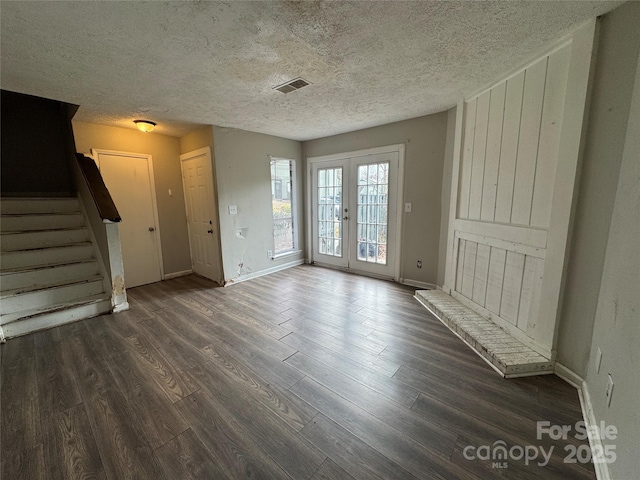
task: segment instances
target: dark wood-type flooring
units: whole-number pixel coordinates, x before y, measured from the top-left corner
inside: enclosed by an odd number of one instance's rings
[[[592,465],[563,462],[569,451],[583,444],[570,436],[565,442],[536,437],[536,421],[568,426],[582,420],[576,390],[555,376],[504,380],[412,298],[413,290],[396,284],[316,267],[302,266],[226,288],[214,288],[212,283],[195,275],[128,290],[131,310],[115,315],[107,315],[10,340],[1,347],[1,430],[2,479],[215,479],[235,478],[358,479],[595,478]],[[464,455],[474,448],[503,446],[554,449],[548,466],[509,458],[505,468],[496,468],[492,460],[468,460]]]

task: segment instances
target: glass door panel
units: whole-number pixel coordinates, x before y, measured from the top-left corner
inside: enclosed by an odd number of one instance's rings
[[[357,245],[357,261],[387,265],[387,218],[388,204],[389,162],[373,163],[357,166],[358,189],[357,204],[357,229],[358,234]]]

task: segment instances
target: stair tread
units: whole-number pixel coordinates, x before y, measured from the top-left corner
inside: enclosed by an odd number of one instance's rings
[[[2,251],[2,256],[24,252],[29,252],[45,250],[60,249],[79,246],[92,246],[92,243],[89,241],[82,242],[71,242],[66,244],[60,245],[54,245],[42,247],[38,247],[16,250]]]
[[[30,218],[36,216],[47,216],[45,217],[54,216],[75,216],[82,215],[82,211],[78,210],[77,211],[59,212],[35,212],[13,213],[0,213],[0,219],[5,217],[10,218],[22,217],[26,217]]]
[[[63,261],[52,263],[22,267],[17,267],[6,269],[0,268],[0,277],[9,275],[18,274],[34,271],[45,270],[53,268],[90,263],[97,263],[97,260],[94,258],[88,257],[90,258],[81,259],[70,261]]]
[[[74,301],[58,303],[42,307],[5,314],[0,315],[0,325],[5,325],[20,320],[40,315],[73,308],[103,301],[109,300],[111,296],[107,293],[101,293],[99,294],[83,297]]]
[[[37,285],[28,287],[24,287],[0,292],[0,299],[5,299],[20,295],[32,293],[75,285],[90,283],[97,281],[102,281],[102,276],[98,274],[93,276],[60,281],[55,283],[44,285]]]
[[[35,230],[29,230],[7,231],[0,231],[0,235],[8,235],[25,234],[42,233],[51,232],[72,231],[87,230],[87,226],[82,225],[82,226],[63,227],[57,228],[50,228]]]

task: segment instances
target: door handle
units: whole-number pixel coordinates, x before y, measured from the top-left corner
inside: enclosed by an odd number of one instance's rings
[[[347,220],[350,218],[348,216],[344,216],[343,219],[343,220]]]
[[[213,232],[213,230],[207,230],[207,233],[212,234]]]
[[[155,230],[155,228],[153,227],[149,227],[148,230],[150,232],[154,232]]]

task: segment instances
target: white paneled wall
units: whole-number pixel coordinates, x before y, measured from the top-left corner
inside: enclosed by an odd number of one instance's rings
[[[584,112],[595,27],[595,22],[583,27],[556,48],[478,94],[468,98],[459,104],[454,161],[452,200],[446,275],[444,289],[465,304],[498,324],[543,355],[552,358],[559,310],[559,291],[562,281],[579,153],[579,146],[583,133],[581,120]]]
[[[459,189],[458,218],[545,228],[549,225],[551,198],[558,155],[559,141],[571,45],[568,44],[467,102],[465,108],[464,141]]]

